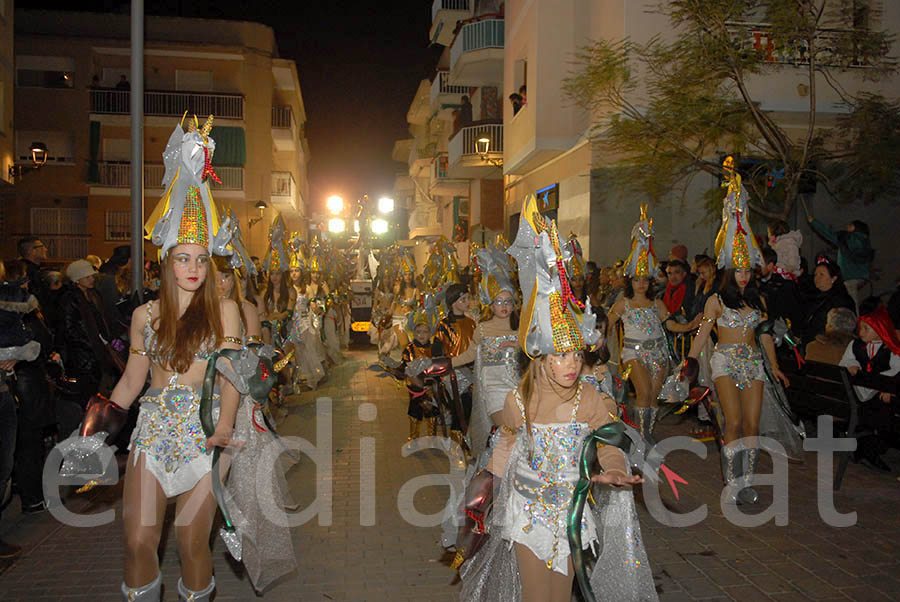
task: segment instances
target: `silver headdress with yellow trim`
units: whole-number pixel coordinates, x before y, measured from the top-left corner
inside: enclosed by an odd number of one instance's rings
[[[292,269],[308,270],[307,250],[306,245],[299,232],[293,232],[290,237],[289,247],[290,255],[289,268]]]
[[[409,313],[407,317],[407,327],[410,337],[414,337],[414,332],[416,327],[421,324],[428,326],[430,334],[434,334],[441,318],[439,307],[440,302],[438,295],[429,292],[422,295],[422,300],[415,310]]]
[[[583,306],[572,294],[569,284],[570,274],[566,271],[565,263],[569,258],[569,253],[560,238],[555,221],[548,221],[539,213],[535,195],[530,195],[524,203],[516,237],[508,253],[517,260],[520,284],[525,302],[520,320],[519,343],[527,355],[534,357],[539,355],[565,353],[594,345],[599,339],[599,333],[595,331],[596,319],[589,302]]]
[[[658,263],[652,246],[653,234],[653,220],[647,216],[648,204],[641,204],[639,220],[632,229],[632,242],[631,251],[624,265],[624,274],[632,278],[654,278],[658,269]]]
[[[734,158],[730,155],[722,162],[726,177],[721,186],[728,188],[723,204],[722,224],[715,240],[715,248],[718,267],[722,269],[750,269],[765,264],[748,219],[748,197],[740,175],[736,169]]]
[[[286,272],[289,268],[289,255],[284,241],[286,226],[283,218],[279,212],[270,227],[268,233],[269,246],[262,265],[265,272]]]
[[[221,225],[209,187],[208,177],[218,180],[211,166],[211,161],[215,148],[215,142],[209,135],[214,117],[210,116],[202,128],[194,115],[186,132],[182,128],[184,117],[172,132],[163,155],[165,172],[162,184],[165,191],[144,227],[146,237],[159,247],[159,258],[164,258],[170,249],[179,244],[196,244],[204,247],[212,254],[227,256],[232,255],[232,249],[228,246],[231,236],[229,217]]]
[[[225,219],[224,223],[228,223],[231,235],[230,245],[233,251],[229,261],[229,266],[234,269],[245,269],[251,276],[256,276],[258,272],[244,246],[238,219],[234,215],[230,207],[225,214]]]
[[[505,252],[492,245],[488,245],[486,248],[478,249],[476,253],[481,275],[479,286],[479,297],[482,305],[490,305],[500,293],[506,291],[515,297],[517,292],[510,275],[508,256]]]

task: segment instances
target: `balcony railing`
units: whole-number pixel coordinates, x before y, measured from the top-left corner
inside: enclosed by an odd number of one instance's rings
[[[243,95],[163,91],[147,91],[144,95],[144,114],[148,116],[182,116],[185,111],[200,116],[213,115],[218,118],[235,119],[243,119],[244,109],[244,99]],[[91,112],[98,114],[128,114],[130,110],[130,90],[108,90],[90,90]]]
[[[777,46],[771,35],[771,25],[764,23],[730,22],[725,25],[732,37],[742,48],[761,53],[765,61],[771,63],[802,66],[809,64],[809,45],[807,40],[798,38],[792,44]],[[838,67],[863,68],[870,66],[864,54],[861,50],[853,61],[847,61],[834,49],[841,45],[843,38],[853,32],[849,30],[821,29],[816,32],[815,41],[817,48],[816,60],[821,66]]]
[[[430,92],[430,99],[432,107],[436,104],[441,95],[451,95],[456,97],[468,94],[469,90],[468,86],[449,85],[449,71],[438,71],[436,76],[432,84]]]
[[[437,17],[438,13],[442,10],[465,11],[469,11],[469,4],[470,0],[434,0],[432,7],[432,23]]]
[[[131,184],[131,165],[127,162],[98,162],[99,179],[94,185],[102,187],[119,188],[129,188]],[[214,168],[215,173],[220,177],[221,184],[209,179],[210,185],[213,190],[243,190],[243,167],[221,166]],[[158,189],[162,187],[162,181],[166,167],[162,164],[145,164],[143,172],[144,182],[144,187],[150,189]]]
[[[290,106],[272,106],[272,113],[271,128],[288,129],[292,128],[294,123],[292,109]]]
[[[458,60],[464,53],[477,50],[492,48],[504,48],[505,38],[504,19],[491,18],[463,25],[451,47],[451,66],[455,65]]]
[[[455,156],[479,155],[476,143],[481,138],[489,139],[488,154],[503,153],[503,124],[487,123],[486,124],[474,125],[461,128],[449,142],[451,159]]]

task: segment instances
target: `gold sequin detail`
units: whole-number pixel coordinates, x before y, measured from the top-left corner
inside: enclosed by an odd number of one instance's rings
[[[129,349],[129,353],[141,356],[148,356],[148,354],[145,350],[139,349],[133,348],[135,347],[130,347]]]
[[[558,353],[565,353],[571,351],[583,349],[585,345],[584,341],[580,333],[573,313],[567,310],[560,291],[551,291],[549,295],[549,306],[554,350]]]
[[[209,231],[207,218],[199,188],[195,186],[189,186],[187,193],[177,239],[178,244],[197,244],[204,247],[209,247]]]

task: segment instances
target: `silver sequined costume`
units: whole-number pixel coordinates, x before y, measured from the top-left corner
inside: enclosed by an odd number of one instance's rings
[[[518,346],[502,346],[506,343],[518,341],[517,334],[483,338],[476,351],[475,367],[474,372],[475,378],[472,411],[468,431],[473,455],[478,456],[485,448],[492,425],[491,415],[503,410],[507,394],[516,388],[519,380],[518,367]]]
[[[598,602],[654,602],[658,600],[651,570],[643,543],[631,490],[595,486],[593,498],[596,502],[584,515],[582,541],[593,546],[597,556],[590,574],[591,585]],[[523,426],[509,459],[506,473],[501,481],[486,525],[491,536],[474,557],[466,561],[461,570],[462,585],[460,600],[466,602],[521,602],[522,590],[515,553],[505,534],[510,528],[524,522],[514,516],[523,510],[516,479],[523,465],[526,472],[532,472]],[[578,430],[576,450],[571,457],[577,456],[584,438],[589,434],[589,426],[577,424],[574,420],[568,424],[542,426],[553,428],[561,427],[560,434],[577,425]],[[554,449],[565,452],[560,457],[566,466],[557,473],[573,471],[577,477],[577,468],[570,468],[569,442],[564,437]],[[543,547],[554,538],[540,520],[529,537],[544,539]],[[563,561],[567,561],[569,550],[564,523],[557,551],[564,551]],[[560,515],[566,516],[570,495],[560,502],[564,508]],[[535,455],[540,450],[535,439]],[[545,454],[543,464],[550,460]],[[590,533],[583,532],[587,524]]]
[[[710,359],[711,375],[713,381],[722,376],[728,376],[732,378],[739,389],[743,390],[752,384],[754,380],[765,381],[765,374],[760,350],[747,344],[724,344],[720,343],[716,346]],[[717,323],[720,327],[731,328],[742,328],[744,332],[751,332],[763,320],[759,311],[754,309],[745,316],[735,309],[729,308],[722,303],[722,315],[717,319]]]
[[[632,308],[627,297],[624,302],[624,312],[621,317],[624,331],[624,336],[621,360],[623,366],[626,362],[636,359],[640,362],[652,377],[656,377],[661,371],[669,369],[669,354],[666,337],[662,325],[656,304],[642,308]]]
[[[310,298],[305,294],[298,294],[296,300],[288,342],[293,344],[295,348],[295,355],[294,360],[300,375],[306,380],[306,384],[312,389],[316,388],[325,374],[322,364],[324,359],[319,350],[319,345],[315,344],[319,333],[313,326],[312,321],[313,315],[310,309]]]

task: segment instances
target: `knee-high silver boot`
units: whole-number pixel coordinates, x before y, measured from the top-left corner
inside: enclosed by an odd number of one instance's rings
[[[191,590],[184,586],[183,580],[180,577],[177,586],[180,602],[209,602],[212,594],[215,589],[215,579],[211,575],[210,583],[203,590],[197,591]]]
[[[123,582],[121,585],[121,591],[124,602],[159,602],[161,599],[162,581],[161,572],[149,583],[142,586],[133,588],[128,586]]]
[[[737,495],[737,502],[740,504],[755,504],[758,500],[759,496],[757,491],[752,487],[753,479],[756,471],[759,455],[759,448],[743,448],[738,452],[739,456],[742,473],[738,483],[741,488]]]
[[[726,488],[724,502],[731,504],[738,504],[737,495],[739,490],[738,479],[740,478],[741,468],[740,464],[741,460],[741,452],[740,448],[726,445],[720,449],[720,456],[723,480]]]

